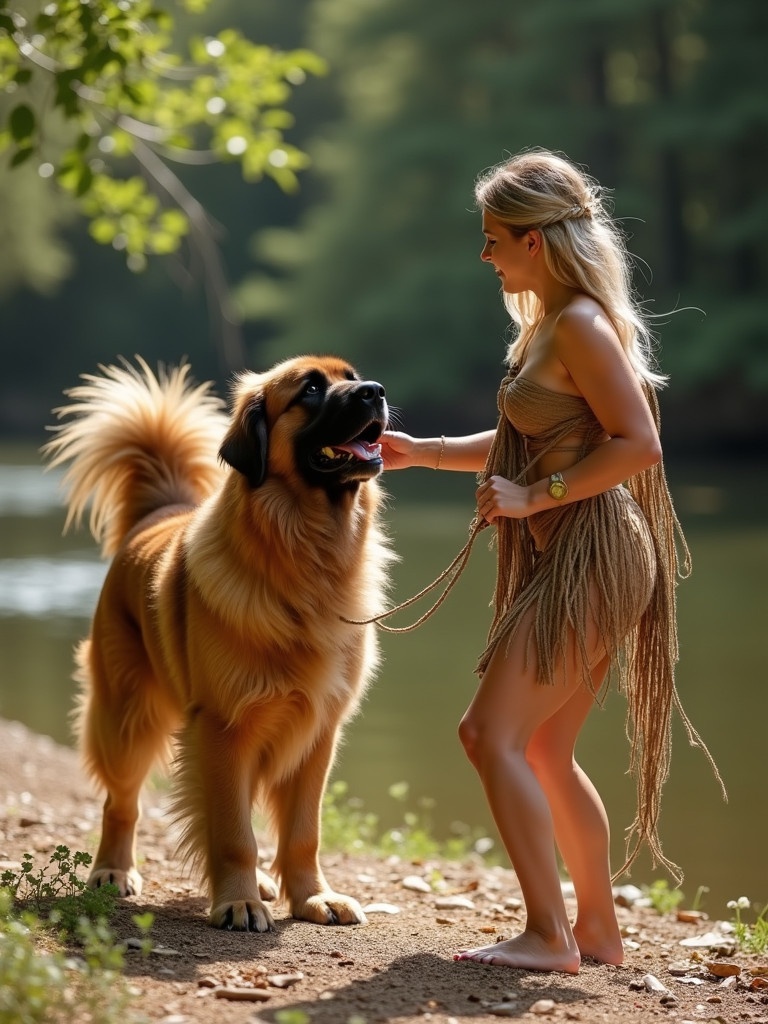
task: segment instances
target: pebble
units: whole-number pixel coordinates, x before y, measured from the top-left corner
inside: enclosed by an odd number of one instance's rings
[[[450,896],[438,897],[435,902],[435,906],[439,909],[475,909],[475,905],[473,901],[467,897],[458,895]]]
[[[528,1011],[532,1013],[542,1015],[551,1013],[555,1008],[555,1001],[551,999],[541,999],[534,1002]]]
[[[401,912],[400,908],[390,903],[378,902],[380,903],[372,903],[363,907],[363,910],[367,913],[377,914],[377,913],[393,915],[398,914]]]
[[[642,979],[642,983],[647,990],[654,993],[667,994],[669,991],[658,978],[651,974],[646,974]]]
[[[402,879],[402,886],[407,889],[418,892],[431,893],[432,890],[430,885],[421,876],[411,875]]]
[[[509,1001],[493,1005],[489,1008],[489,1012],[493,1015],[500,1016],[517,1017],[520,1013],[520,1003],[513,1001]]]
[[[291,987],[304,978],[302,971],[289,974],[267,975],[267,980],[271,986],[283,989]]]
[[[739,965],[725,961],[705,961],[705,965],[712,975],[723,978],[739,975],[741,972]]]
[[[221,999],[226,999],[232,1001],[247,1001],[258,1002],[270,1000],[270,993],[262,989],[250,988],[228,988],[222,987],[214,990],[214,997]]]

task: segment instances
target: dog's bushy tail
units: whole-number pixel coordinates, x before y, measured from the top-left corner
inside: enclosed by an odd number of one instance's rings
[[[168,504],[198,504],[220,484],[223,471],[216,456],[227,425],[222,401],[210,392],[210,383],[192,385],[187,364],[167,370],[161,367],[156,376],[142,358],[137,357],[138,368],[126,361],[120,366],[100,366],[101,375],[82,375],[83,382],[66,392],[71,402],[53,411],[66,422],[53,428],[56,436],[42,448],[51,468],[66,466],[63,482],[68,494],[68,510],[65,528],[80,524],[90,503],[89,527],[105,556],[112,555],[130,529],[146,515]]]

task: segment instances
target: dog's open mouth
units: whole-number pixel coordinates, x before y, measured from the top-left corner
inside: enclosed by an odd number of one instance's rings
[[[316,469],[328,472],[356,463],[373,463],[381,460],[381,445],[376,442],[381,432],[380,424],[372,422],[364,431],[355,437],[343,443],[327,445],[313,453],[312,462]]]

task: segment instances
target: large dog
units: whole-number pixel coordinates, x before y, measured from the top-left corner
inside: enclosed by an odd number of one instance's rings
[[[155,376],[144,362],[106,367],[67,393],[73,401],[55,412],[64,420],[45,449],[52,466],[67,465],[68,523],[78,523],[89,504],[91,531],[112,561],[94,615],[91,632],[76,653],[81,692],[75,725],[88,770],[106,789],[101,839],[89,883],[115,883],[123,895],[139,894],[142,882],[136,867],[135,840],[140,788],[152,764],[167,755],[174,736],[174,814],[183,828],[181,846],[208,881],[213,926],[265,932],[275,926],[265,902],[282,893],[293,916],[317,923],[363,923],[366,917],[354,898],[331,891],[318,861],[321,803],[341,726],[354,711],[378,661],[373,628],[344,621],[369,618],[382,607],[391,553],[377,519],[381,496],[376,478],[383,466],[377,441],[389,418],[383,387],[363,379],[342,359],[326,356],[293,358],[264,373],[243,372],[235,383],[230,421],[207,385],[191,387],[186,365]],[[256,801],[269,813],[277,836],[276,856],[269,875],[259,867],[250,814]]]

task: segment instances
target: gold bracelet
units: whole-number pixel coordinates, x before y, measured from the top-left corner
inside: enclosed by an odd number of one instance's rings
[[[441,435],[441,442],[440,449],[438,457],[437,462],[434,468],[437,470],[440,468],[445,448],[445,435]]]

